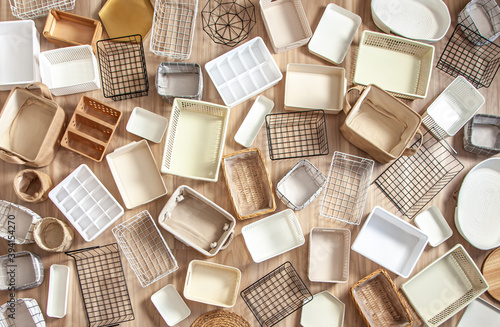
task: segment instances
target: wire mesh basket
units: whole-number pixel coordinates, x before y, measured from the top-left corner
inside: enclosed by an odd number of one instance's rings
[[[351,224],[359,225],[361,221],[373,169],[374,161],[370,159],[355,156],[335,151],[331,164],[325,187],[325,191],[323,197],[320,210],[320,215],[324,217],[335,219]]]
[[[97,42],[97,50],[101,74],[103,93],[104,97],[109,98],[116,101],[138,97],[147,96],[149,87],[144,50],[141,35],[137,34],[133,35],[101,40]]]
[[[494,42],[500,35],[500,8],[495,0],[471,0],[458,15],[458,23],[464,26],[487,39],[491,42]]]
[[[308,111],[271,114],[266,115],[266,126],[270,159],[274,160],[303,157],[312,156],[327,155],[329,152],[325,114],[323,110],[312,110]]]
[[[150,45],[150,51],[159,56],[164,56],[186,61],[190,57],[192,48],[198,3],[198,0],[157,0],[155,5]]]
[[[124,274],[121,262],[117,243],[99,246],[64,252],[74,259],[80,287],[86,312],[89,327],[116,325],[123,322],[134,320],[134,315]]]
[[[420,148],[415,155],[408,157],[403,156],[395,161],[383,172],[377,178],[374,182],[377,187],[387,196],[400,212],[411,219],[446,186],[464,167],[462,163],[457,159],[447,146],[442,143],[443,142],[434,135],[438,132],[431,130],[425,133],[422,139],[415,142],[411,147],[415,149]]]
[[[46,325],[43,314],[40,307],[35,299],[27,298],[17,298],[14,302],[15,303],[9,302],[5,304],[0,307],[0,326],[5,327],[23,327],[30,326],[41,327],[45,327]],[[15,315],[12,315],[11,309],[14,309]]]
[[[19,290],[28,289],[40,286],[44,279],[44,272],[43,264],[39,256],[28,251],[19,251],[21,252],[10,253],[0,257],[0,291],[12,290],[12,285],[16,291]],[[13,271],[16,277],[13,285],[11,277]]]
[[[9,0],[11,9],[13,16],[14,16],[20,19],[30,19],[38,17],[47,15],[51,8],[66,11],[74,9],[75,5],[75,0]]]
[[[313,297],[309,290],[300,277],[291,263],[287,261],[243,290],[240,294],[243,299],[259,323],[263,327],[269,327],[276,324],[294,312],[313,299]]]
[[[132,269],[135,273],[143,288],[175,271],[179,268],[175,259],[148,211],[145,210],[125,222],[114,227],[112,231],[120,247],[124,253]]]
[[[6,201],[0,199],[0,237],[1,237],[16,244],[29,244],[34,242],[33,230],[36,223],[42,219],[40,215],[23,206]]]
[[[446,73],[454,77],[461,75],[477,88],[486,87],[490,86],[500,66],[500,46],[490,41],[474,31],[463,25],[457,24],[454,31],[440,57],[436,67]]]
[[[464,135],[463,139],[464,149],[469,152],[486,156],[494,155],[500,153],[500,116],[477,114],[468,122],[464,128]]]

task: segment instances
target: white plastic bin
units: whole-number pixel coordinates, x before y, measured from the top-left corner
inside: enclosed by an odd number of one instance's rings
[[[69,267],[64,265],[53,264],[50,268],[50,275],[48,296],[47,305],[47,316],[55,318],[62,318],[66,315],[67,311],[68,290],[69,278]]]

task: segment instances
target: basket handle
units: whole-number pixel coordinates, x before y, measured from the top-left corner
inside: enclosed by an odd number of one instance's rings
[[[350,92],[354,90],[358,91],[359,94],[363,93],[364,87],[360,85],[356,85],[356,86],[349,88],[346,93],[344,99],[344,103],[343,110],[346,115],[348,115],[348,114],[352,108],[352,106],[347,99]]]
[[[416,149],[412,148],[407,148],[403,151],[402,155],[405,156],[412,156],[417,153],[422,145],[423,141],[423,135],[420,129],[417,129],[416,134],[419,134],[420,136],[420,141],[418,146]]]
[[[25,86],[26,91],[27,90],[31,90],[31,87],[34,87],[39,88],[41,95],[46,98],[52,101],[53,101],[53,98],[51,93],[48,87],[44,84],[40,82],[34,82],[36,83],[31,83]]]
[[[0,159],[1,159],[9,163],[18,164],[26,164],[26,161],[4,150],[0,150]]]
[[[229,246],[232,241],[234,237],[234,231],[233,229],[230,233],[230,234],[228,238],[225,243],[221,246],[220,250],[225,250]]]

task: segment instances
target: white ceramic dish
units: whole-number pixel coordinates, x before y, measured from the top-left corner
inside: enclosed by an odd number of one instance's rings
[[[418,229],[382,208],[377,205],[372,211],[365,222],[352,245],[352,249],[360,254],[391,271],[405,278],[409,277],[428,242],[428,236]]]
[[[132,112],[127,124],[126,129],[129,132],[156,143],[160,142],[167,128],[168,124],[168,119],[160,115],[154,113],[150,111],[139,107],[135,107]]]
[[[62,318],[66,315],[67,311],[68,290],[69,278],[69,266],[53,264],[50,268],[50,275],[48,296],[47,305],[47,316],[55,318]]]
[[[445,241],[452,236],[453,232],[440,211],[436,206],[431,206],[416,217],[414,221],[418,228],[424,232],[428,236],[429,240],[429,245],[435,247],[439,245]]]
[[[87,242],[92,241],[124,214],[124,209],[92,172],[87,165],[82,164],[49,192],[49,197],[52,201],[71,223]]]
[[[309,51],[313,54],[318,56],[334,64],[338,65],[342,63],[348,51],[354,37],[362,21],[361,17],[335,4],[331,3],[327,6],[315,31],[308,45]]]
[[[254,262],[258,263],[279,255],[302,245],[306,242],[302,232],[301,227],[297,218],[290,208],[243,227],[242,232],[245,242]]]
[[[457,327],[466,327],[489,326],[500,326],[500,310],[496,307],[488,302],[480,298],[477,298],[468,305],[459,322]]]
[[[265,121],[265,116],[271,112],[274,106],[274,102],[264,96],[259,95],[250,109],[240,127],[234,136],[234,140],[238,143],[247,148],[250,147],[263,125]]]
[[[153,294],[151,297],[151,300],[162,317],[168,326],[172,326],[176,325],[188,317],[191,313],[189,308],[176,289],[174,285],[169,284]]]
[[[351,234],[349,229],[340,229],[320,228],[316,227],[311,230],[310,236],[309,257],[309,279],[314,282],[320,282],[343,283],[347,282],[349,277],[350,246]]]
[[[328,291],[324,291],[317,294],[313,295],[313,300],[307,303],[302,308],[300,324],[304,327],[342,327],[344,323],[345,308],[345,304],[329,292]]]

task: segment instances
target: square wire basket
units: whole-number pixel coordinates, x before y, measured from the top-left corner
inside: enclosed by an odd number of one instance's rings
[[[198,0],[157,0],[155,6],[151,36],[150,47],[150,51],[159,56],[163,56],[181,60],[186,60],[190,57],[192,48],[198,4]]]
[[[480,114],[477,114],[465,125],[464,130],[463,144],[466,151],[480,155],[489,156],[500,153],[500,116]],[[496,134],[496,136],[490,137]]]
[[[485,38],[492,42],[494,42],[500,35],[500,8],[495,0],[471,0],[458,15],[457,22],[478,34],[480,34]]]
[[[174,272],[179,268],[177,262],[151,216],[146,209],[135,216],[120,224],[113,228],[112,231],[120,247],[124,253],[130,265],[140,282],[143,288]]]
[[[374,161],[370,159],[355,156],[335,151],[331,164],[320,209],[320,216],[339,220],[350,224],[359,225],[361,221],[373,169]]]
[[[21,327],[20,323],[16,323],[16,317],[18,322],[22,322],[29,323],[30,326],[41,327],[45,327],[46,325],[43,314],[40,307],[35,299],[27,298],[17,298],[14,303],[10,302],[0,306],[0,326],[5,327],[14,327],[18,326]],[[14,319],[13,320],[11,311],[12,307],[15,311]]]
[[[323,110],[311,110],[309,111],[269,114],[265,116],[267,136],[269,151],[269,155],[272,160],[276,160],[312,156],[327,155],[329,152],[325,114]]]
[[[20,19],[30,19],[38,17],[47,15],[50,9],[54,9],[66,11],[74,9],[76,0],[9,0],[11,9],[13,16],[14,16]]]
[[[313,299],[313,297],[309,290],[300,277],[291,263],[287,261],[283,264],[258,280],[239,293],[259,323],[263,327],[269,327],[276,324],[294,312]]]
[[[16,244],[27,244],[34,243],[34,238],[33,233],[34,227],[42,218],[40,215],[23,206],[9,202],[4,200],[0,200],[0,237],[1,237]],[[14,232],[12,232],[12,226],[15,226]]]

